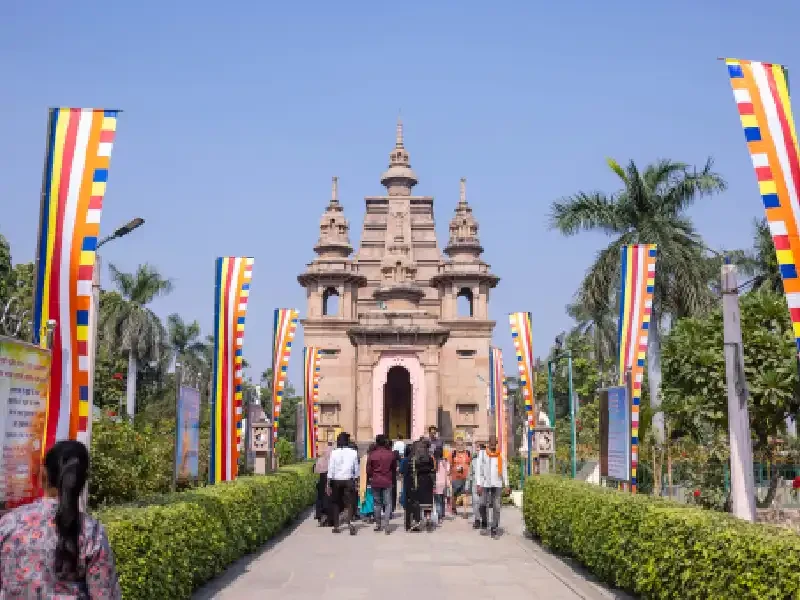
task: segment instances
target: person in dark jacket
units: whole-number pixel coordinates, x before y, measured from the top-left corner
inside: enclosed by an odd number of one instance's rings
[[[392,484],[391,499],[392,506],[390,507],[393,515],[396,511],[397,500],[398,492],[398,476],[399,466],[402,459],[399,450],[393,449],[392,451],[395,458],[395,463],[397,467],[393,474]]]
[[[391,515],[391,501],[392,483],[396,474],[397,464],[393,453],[389,446],[385,435],[380,434],[376,436],[376,446],[369,455],[367,462],[367,479],[372,490],[374,501],[376,523],[375,532],[384,530],[386,534],[390,533],[388,526]]]
[[[423,439],[416,443],[414,453],[410,466],[417,525],[421,522],[422,512],[428,517],[432,515],[435,471],[435,464],[431,454],[431,446],[428,440]]]

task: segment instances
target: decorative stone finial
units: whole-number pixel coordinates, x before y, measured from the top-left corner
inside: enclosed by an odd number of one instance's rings
[[[404,148],[403,129],[403,124],[400,115],[398,115],[397,123],[396,128],[396,148]]]
[[[338,191],[338,176],[332,177],[332,181],[331,204],[339,204]]]
[[[460,191],[459,204],[466,204],[466,178],[462,177],[460,180]]]

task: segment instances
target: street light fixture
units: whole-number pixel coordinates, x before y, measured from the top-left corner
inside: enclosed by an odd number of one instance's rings
[[[98,249],[109,241],[125,236],[145,223],[144,218],[136,217],[124,225],[118,228],[111,234],[98,243],[97,248]]]

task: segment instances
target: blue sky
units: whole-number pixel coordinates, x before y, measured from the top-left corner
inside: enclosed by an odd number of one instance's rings
[[[330,177],[337,174],[354,245],[360,234],[364,196],[382,193],[378,177],[387,164],[398,110],[402,110],[410,159],[419,177],[418,193],[434,196],[440,244],[458,197],[458,177],[468,177],[468,197],[480,222],[485,257],[502,280],[490,301],[491,316],[499,321],[494,340],[510,355],[512,350],[505,314],[517,310],[533,311],[535,353],[544,353],[556,334],[571,324],[563,311],[597,250],[608,241],[600,234],[566,239],[546,227],[550,202],[579,190],[615,190],[605,157],[644,163],[663,157],[699,164],[710,154],[731,186],[726,194],[700,202],[690,213],[710,247],[750,246],[753,219],[763,213],[726,74],[718,55],[800,65],[797,39],[800,4],[774,1],[713,0],[655,3],[636,1],[496,2],[230,2],[188,1],[76,2],[5,0],[0,6],[0,166],[0,230],[10,241],[15,261],[31,261],[34,255],[47,106],[62,105],[122,108],[103,215],[104,233],[138,215],[146,219],[144,228],[104,248],[104,259],[127,271],[147,261],[175,280],[175,292],[153,304],[160,315],[178,312],[209,331],[213,317],[213,261],[218,254],[256,256],[245,344],[246,355],[259,373],[270,361],[272,311],[276,306],[305,308],[305,296],[295,277],[313,257],[319,219],[329,197]],[[296,383],[301,371],[297,355],[291,370]]]

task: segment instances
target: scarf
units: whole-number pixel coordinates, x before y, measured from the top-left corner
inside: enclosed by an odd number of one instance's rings
[[[498,475],[502,478],[503,472],[502,456],[499,449],[493,452],[487,449],[485,454],[490,458],[497,458]]]

